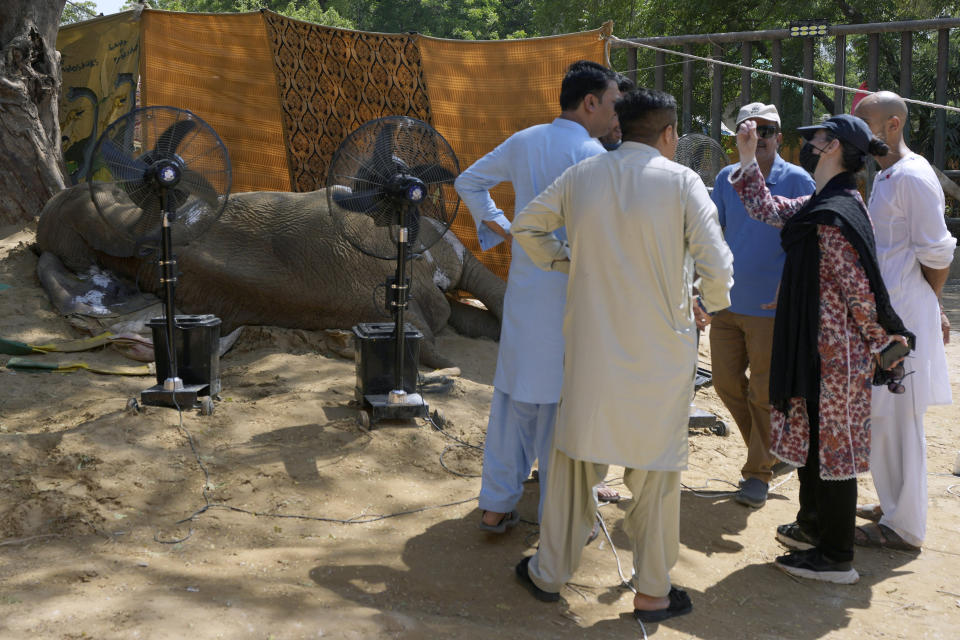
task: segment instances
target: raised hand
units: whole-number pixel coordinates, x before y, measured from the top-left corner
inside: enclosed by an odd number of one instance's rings
[[[756,130],[756,121],[748,120],[740,124],[736,133],[737,145],[740,158],[741,167],[745,167],[753,162],[755,159],[758,137]]]

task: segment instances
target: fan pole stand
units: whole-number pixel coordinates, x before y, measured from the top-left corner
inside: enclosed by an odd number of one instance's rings
[[[397,264],[394,281],[387,283],[389,294],[388,299],[394,315],[394,331],[391,339],[393,348],[393,388],[385,394],[362,394],[362,409],[358,421],[363,426],[372,424],[384,419],[413,419],[419,417],[426,417],[429,413],[429,407],[424,401],[420,393],[408,392],[407,387],[416,390],[417,376],[406,385],[404,375],[406,351],[406,335],[409,330],[416,330],[405,326],[404,313],[409,301],[409,280],[406,274],[407,250],[409,239],[409,231],[402,221],[407,217],[405,212],[398,214]],[[423,184],[417,181],[406,190],[406,197],[410,203],[407,207],[415,207],[424,194]]]
[[[360,409],[357,422],[365,429],[381,419],[407,419],[429,416],[429,408],[422,398],[418,368],[420,343],[424,335],[405,321],[406,308],[411,298],[406,260],[423,254],[448,231],[460,202],[452,183],[461,172],[452,148],[435,129],[425,122],[406,116],[388,116],[371,120],[348,135],[340,144],[329,163],[326,190],[330,214],[348,242],[361,252],[375,258],[397,261],[395,274],[386,279],[385,306],[393,322],[359,323],[353,327],[356,367],[355,397]]]
[[[167,160],[156,163],[151,169],[151,176],[160,188],[161,207],[163,212],[161,232],[161,282],[164,287],[164,309],[166,324],[166,339],[164,345],[154,344],[155,355],[159,348],[166,348],[169,367],[167,377],[162,384],[155,385],[141,392],[141,401],[142,405],[162,406],[180,409],[189,409],[198,405],[200,396],[210,396],[209,384],[186,384],[178,375],[175,333],[177,329],[175,320],[174,293],[176,278],[176,262],[173,255],[171,222],[175,213],[172,209],[172,204],[167,191],[179,182],[181,175],[181,170],[177,163]],[[160,358],[154,358],[159,362]]]

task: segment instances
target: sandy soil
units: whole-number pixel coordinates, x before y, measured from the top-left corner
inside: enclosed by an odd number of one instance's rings
[[[85,371],[65,374],[0,371],[0,639],[142,638],[146,639],[219,638],[639,638],[643,632],[630,616],[631,597],[619,584],[616,556],[604,537],[586,548],[582,567],[557,604],[537,603],[513,578],[513,566],[536,545],[536,483],[530,482],[520,507],[524,522],[506,536],[490,538],[476,528],[481,455],[423,423],[386,423],[367,433],[355,424],[353,362],[335,355],[322,335],[258,327],[247,331],[222,361],[223,394],[213,416],[149,407],[136,414],[125,409],[128,400],[153,383],[151,378],[96,375]],[[960,638],[960,479],[950,474],[960,445],[960,423],[956,407],[936,407],[927,413],[930,517],[926,548],[919,554],[861,549],[855,563],[863,579],[855,586],[814,584],[789,578],[770,563],[783,549],[773,538],[775,526],[794,519],[798,482],[788,477],[761,510],[748,510],[728,498],[745,453],[738,433],[723,438],[704,430],[691,431],[689,468],[683,496],[680,558],[672,579],[690,591],[695,607],[693,614],[646,629],[660,638]],[[12,286],[0,292],[0,337],[36,343],[73,339],[82,335],[52,309],[36,279],[32,229],[0,228],[0,282]],[[497,344],[446,333],[438,341],[464,371],[449,394],[427,396],[431,406],[444,414],[448,433],[472,444],[483,443]],[[620,504],[601,509],[625,572],[630,564]],[[960,398],[960,335],[948,348],[955,396]],[[698,393],[696,406],[727,416],[711,389]],[[80,354],[87,362],[127,363],[117,352]],[[860,481],[862,502],[876,497],[869,477]]]

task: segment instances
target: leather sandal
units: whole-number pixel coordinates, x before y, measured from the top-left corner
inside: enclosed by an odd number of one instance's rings
[[[910,544],[903,540],[901,536],[888,526],[877,523],[864,524],[855,528],[854,543],[859,546],[880,548],[916,552],[921,550],[921,547]]]
[[[481,519],[478,525],[480,529],[492,533],[501,534],[505,533],[507,529],[516,526],[520,519],[519,514],[515,509],[510,512],[505,513],[496,525],[491,525],[486,523]],[[482,510],[481,517],[488,511]]]

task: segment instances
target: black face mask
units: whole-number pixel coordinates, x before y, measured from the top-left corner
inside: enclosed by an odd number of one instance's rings
[[[813,175],[818,164],[820,156],[814,153],[814,148],[822,153],[823,149],[817,147],[808,141],[801,147],[798,158],[800,166],[809,173]]]

